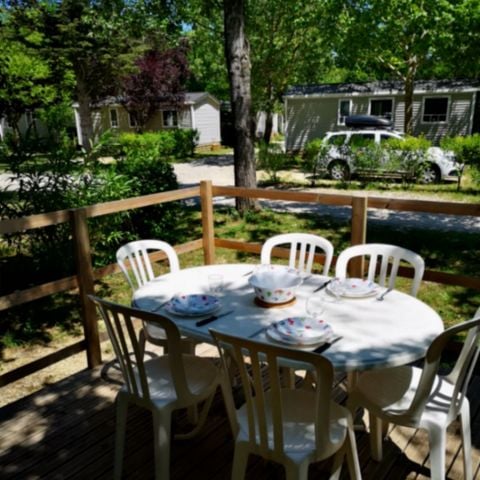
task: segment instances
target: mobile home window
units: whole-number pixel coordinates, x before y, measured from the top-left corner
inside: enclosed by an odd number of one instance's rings
[[[370,111],[371,115],[373,115],[391,120],[393,116],[393,99],[380,99],[376,100],[370,100]]]
[[[116,128],[119,126],[118,121],[117,109],[110,109],[110,125],[112,128]]]
[[[128,113],[129,122],[129,126],[133,128],[138,126],[138,122],[135,114]]]
[[[447,120],[448,106],[448,97],[438,97],[436,98],[425,98],[424,105],[423,122],[427,123],[444,122]]]
[[[177,112],[173,110],[168,110],[170,111],[163,111],[163,123],[164,127],[175,127],[178,125],[178,121]]]
[[[338,124],[341,125],[345,125],[345,118],[351,114],[351,100],[340,100],[339,102],[338,119]]]

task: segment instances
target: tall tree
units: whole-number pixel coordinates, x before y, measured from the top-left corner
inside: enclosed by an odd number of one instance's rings
[[[420,72],[429,70],[430,66],[439,59],[439,53],[451,44],[453,22],[456,0],[374,0],[329,0],[330,25],[343,34],[336,37],[338,41],[336,52],[340,65],[353,69],[357,68],[370,73],[372,78],[396,78],[403,81],[405,93],[405,132],[411,133],[413,124],[413,98],[414,82]]]
[[[266,113],[266,124],[264,134],[264,141],[269,142],[272,129],[272,114],[281,107],[282,97],[289,85],[299,83],[312,83],[320,80],[333,66],[333,58],[330,47],[321,27],[323,18],[323,0],[287,0],[279,2],[268,0],[251,0],[248,5],[248,32],[252,54],[252,84],[254,107],[257,112],[261,111]]]
[[[234,154],[234,165],[235,185],[250,188],[256,188],[256,175],[254,149],[254,123],[252,117],[251,81],[250,49],[245,29],[245,0],[223,0],[224,14],[224,26],[225,54],[229,79],[232,110],[235,135]],[[236,202],[237,208],[242,214],[256,203],[252,199],[237,197]]]
[[[162,106],[176,108],[183,102],[185,94],[184,86],[189,74],[187,59],[187,42],[182,42],[179,46],[162,51],[152,50],[146,53],[135,62],[137,67],[138,71],[124,78],[122,85],[122,102],[129,113],[136,119],[138,126],[142,131],[150,117]]]
[[[91,104],[107,95],[117,93],[120,79],[128,72],[132,70],[134,59],[153,45],[164,42],[168,32],[179,28],[174,21],[169,21],[169,1],[151,2],[144,0],[135,0],[131,2],[120,0],[112,0],[99,2],[87,0],[65,0],[59,1],[45,0],[17,1],[13,2],[4,0],[8,13],[10,23],[17,33],[17,40],[23,42],[27,47],[36,49],[54,72],[69,71],[73,74],[75,89],[74,97],[78,103],[82,139],[81,144],[89,151],[93,140],[93,124],[91,112]]]

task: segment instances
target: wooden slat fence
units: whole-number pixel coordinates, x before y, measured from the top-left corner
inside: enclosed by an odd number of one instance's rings
[[[205,265],[215,263],[215,248],[226,248],[249,253],[260,253],[261,245],[257,243],[249,243],[215,237],[213,198],[218,196],[229,197],[242,197],[304,203],[351,207],[351,245],[366,242],[368,208],[480,217],[480,204],[384,198],[361,195],[300,192],[245,188],[213,185],[211,181],[202,181],[198,186],[93,205],[76,209],[60,211],[0,221],[0,234],[5,235],[70,222],[76,261],[76,275],[8,294],[0,297],[0,311],[51,295],[78,288],[80,297],[85,339],[47,357],[0,376],[0,387],[47,366],[85,348],[89,367],[98,366],[102,361],[99,348],[100,336],[98,332],[96,312],[87,298],[88,293],[93,293],[94,282],[104,276],[119,271],[115,263],[96,270],[92,268],[90,241],[87,219],[174,201],[196,198],[200,199],[202,222],[202,237],[174,247],[178,254],[203,249]],[[462,286],[480,291],[480,278],[427,270],[423,279],[441,284]],[[360,276],[363,268],[359,261],[354,267],[352,274]],[[410,268],[400,268],[400,275],[407,277],[413,276]],[[287,256],[279,249],[275,252],[280,256]]]

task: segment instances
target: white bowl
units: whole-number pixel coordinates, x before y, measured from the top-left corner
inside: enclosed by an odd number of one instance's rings
[[[303,279],[299,271],[293,268],[281,265],[261,265],[255,271],[249,279],[249,283],[254,289],[256,297],[263,302],[271,304],[280,304],[285,303],[291,300],[295,297],[296,288],[302,283]]]

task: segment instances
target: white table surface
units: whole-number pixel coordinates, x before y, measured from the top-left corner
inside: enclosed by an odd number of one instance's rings
[[[394,290],[387,295],[383,301],[378,301],[373,297],[358,299],[343,298],[337,302],[326,302],[323,317],[332,327],[336,335],[343,337],[333,344],[322,354],[330,360],[338,371],[356,371],[402,365],[422,358],[432,340],[444,329],[442,320],[432,308],[414,297]],[[222,308],[219,312],[234,310],[230,314],[201,327],[196,327],[195,322],[204,317],[188,318],[169,314],[162,308],[157,312],[174,320],[182,333],[197,340],[212,343],[209,328],[244,337],[252,337],[259,341],[272,341],[263,333],[253,335],[263,327],[267,327],[274,322],[293,316],[305,316],[305,300],[311,295],[329,295],[324,290],[316,293],[312,291],[327,279],[319,275],[313,275],[305,280],[297,290],[295,304],[285,308],[263,308],[255,305],[253,288],[248,283],[249,274],[256,266],[251,264],[205,266],[185,269],[159,277],[136,291],[132,302],[138,308],[151,311],[178,293],[208,293],[208,275],[214,273],[222,274],[224,278],[224,290],[221,298]]]

